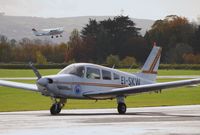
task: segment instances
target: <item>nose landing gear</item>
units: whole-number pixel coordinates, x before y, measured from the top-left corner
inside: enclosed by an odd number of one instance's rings
[[[61,110],[62,109],[60,104],[59,103],[55,103],[51,106],[50,111],[50,113],[53,115],[59,114]]]
[[[66,99],[60,99],[60,100],[58,103],[56,99],[52,99],[54,100],[54,102],[51,107],[50,110],[51,115],[56,115],[60,113],[62,108],[63,108],[66,102]]]

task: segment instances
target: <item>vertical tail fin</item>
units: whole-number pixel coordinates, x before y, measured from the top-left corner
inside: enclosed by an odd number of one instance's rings
[[[35,36],[36,35],[37,36],[38,35],[38,31],[34,28],[32,30]]]
[[[140,76],[141,78],[145,78],[147,80],[154,82],[156,81],[158,67],[159,67],[161,55],[162,48],[160,47],[154,46],[144,65],[141,70],[142,70],[141,72],[136,75]]]

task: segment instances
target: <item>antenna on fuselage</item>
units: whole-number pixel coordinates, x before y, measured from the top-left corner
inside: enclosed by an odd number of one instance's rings
[[[133,69],[134,61],[133,64],[129,67],[128,72],[131,72],[132,67]]]
[[[111,67],[114,69],[115,68],[115,64]]]

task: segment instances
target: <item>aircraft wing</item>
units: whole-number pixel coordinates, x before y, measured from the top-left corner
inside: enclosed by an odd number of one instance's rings
[[[64,28],[62,27],[57,27],[59,28],[54,28],[46,29],[42,29],[42,31],[53,31],[62,30]]]
[[[0,80],[0,86],[4,86],[9,87],[22,89],[26,90],[39,92],[37,86],[34,84],[21,83],[17,82],[8,81]]]
[[[200,79],[192,79],[190,80],[185,80],[169,82],[159,83],[150,84],[134,86],[121,88],[107,90],[91,92],[84,93],[84,96],[91,98],[97,99],[101,99],[109,97],[124,96],[146,92],[154,91],[158,90],[167,89],[171,88],[184,86],[198,84],[200,83]]]

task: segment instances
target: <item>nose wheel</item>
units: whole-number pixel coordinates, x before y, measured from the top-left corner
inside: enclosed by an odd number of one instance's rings
[[[60,113],[62,108],[63,108],[66,102],[66,99],[60,99],[59,103],[58,101],[57,103],[56,99],[52,99],[54,102],[51,107],[50,110],[51,115],[56,115]]]
[[[55,103],[51,106],[50,111],[50,113],[53,115],[59,114],[62,108],[60,104],[61,103]]]

